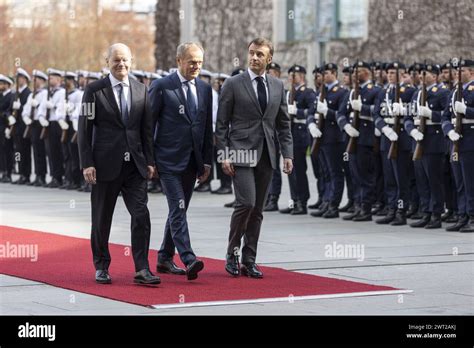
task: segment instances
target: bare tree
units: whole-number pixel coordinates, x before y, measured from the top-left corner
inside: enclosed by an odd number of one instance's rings
[[[179,11],[180,7],[180,1],[174,0],[157,0],[155,18],[156,27],[155,40],[156,45],[155,50],[156,67],[167,70],[176,65],[175,60],[175,52],[180,40],[180,15]]]

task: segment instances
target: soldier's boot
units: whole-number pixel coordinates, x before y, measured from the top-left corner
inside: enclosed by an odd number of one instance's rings
[[[433,213],[431,217],[431,221],[425,226],[425,229],[438,229],[442,227],[441,213]]]
[[[323,202],[319,209],[317,211],[310,213],[311,216],[316,217],[321,217],[328,211],[329,207],[329,202]]]
[[[270,194],[267,200],[266,207],[265,205],[264,211],[278,211],[278,201],[279,197],[276,195],[274,195]]]
[[[454,211],[449,209],[448,209],[441,215],[441,219],[444,223],[445,222],[453,216],[454,216]]]
[[[296,201],[295,205],[291,213],[291,215],[303,215],[307,214],[307,203],[305,202],[300,201]]]
[[[339,216],[339,211],[338,206],[334,204],[330,204],[328,209],[322,216],[322,217],[327,219],[334,218],[338,218]]]
[[[317,202],[313,204],[309,205],[308,204],[308,209],[314,210],[315,209],[319,209],[323,202],[321,197],[319,197]]]
[[[431,218],[431,214],[427,213],[424,213],[422,218],[419,220],[410,224],[409,226],[415,228],[421,228],[427,226],[429,223]]]
[[[370,205],[366,204],[362,204],[362,207],[359,215],[352,219],[354,220],[351,221],[359,222],[368,221],[372,221],[372,215]]]
[[[341,212],[347,212],[352,208],[354,207],[354,202],[351,198],[346,205],[338,209],[340,213]]]
[[[458,221],[453,225],[447,227],[445,230],[449,232],[459,232],[461,228],[462,228],[467,225],[469,221],[469,217],[466,215],[459,215],[458,217]]]
[[[376,220],[374,221],[378,224],[388,224],[392,222],[395,218],[396,213],[396,209],[394,208],[390,208],[387,213],[385,217]]]
[[[404,209],[398,209],[396,213],[395,219],[390,223],[390,225],[394,226],[398,226],[407,225],[406,212]]]
[[[360,204],[359,203],[355,203],[354,206],[354,212],[348,215],[342,217],[342,219],[346,221],[350,221],[359,216],[361,212],[362,208]]]
[[[470,218],[469,222],[463,227],[459,230],[460,232],[465,233],[473,233],[474,231],[474,215],[471,215]]]

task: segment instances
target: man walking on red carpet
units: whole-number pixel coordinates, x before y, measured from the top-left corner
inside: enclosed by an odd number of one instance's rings
[[[229,241],[226,258],[226,271],[233,276],[239,276],[240,272],[252,278],[262,278],[263,274],[259,269],[256,263],[257,246],[263,217],[262,213],[273,171],[277,167],[274,135],[276,130],[283,158],[283,172],[290,174],[292,170],[293,144],[283,82],[278,79],[265,73],[267,65],[271,63],[273,54],[273,45],[268,39],[256,38],[248,45],[248,68],[246,72],[227,79],[222,88],[219,103],[216,130],[217,148],[222,158],[222,168],[225,173],[233,177],[236,202],[230,225]],[[242,248],[242,269],[239,268],[239,254],[242,236],[245,242]]]
[[[132,59],[130,48],[121,43],[110,46],[106,60],[111,73],[103,79],[91,83],[85,88],[78,128],[78,140],[81,165],[86,182],[92,185],[91,201],[92,211],[92,224],[91,241],[96,282],[103,284],[112,283],[108,270],[111,260],[108,244],[113,214],[118,194],[122,193],[125,204],[131,216],[132,253],[136,271],[134,282],[141,284],[160,284],[160,279],[149,271],[148,256],[150,237],[150,218],[147,206],[147,178],[152,178],[154,174],[154,164],[152,138],[152,119],[148,103],[148,95],[146,86],[128,77]]]

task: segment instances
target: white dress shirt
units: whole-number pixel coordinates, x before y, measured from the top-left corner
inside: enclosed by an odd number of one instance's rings
[[[250,76],[252,83],[253,88],[258,102],[258,83],[256,79],[259,75],[257,75],[249,68],[248,67],[248,72]],[[267,104],[268,104],[269,96],[268,83],[265,71],[262,75],[259,76],[263,77],[263,79],[265,87],[267,100]]]
[[[54,106],[50,111],[49,117],[49,121],[57,121],[60,119],[65,119],[65,110],[64,106],[65,98],[65,89],[61,87],[57,87],[52,93],[51,100]],[[47,98],[45,98],[38,107],[38,118],[42,117],[46,118],[47,110],[46,104],[47,102]]]
[[[39,107],[47,98],[47,92],[46,88],[41,88],[43,89],[38,90],[35,97],[34,97],[38,104],[34,114],[34,120],[38,120],[38,111]],[[26,104],[24,106],[22,113],[22,117],[30,117],[31,115],[31,104],[33,97],[33,92],[29,94]]]
[[[198,102],[196,84],[196,79],[194,79],[189,81],[189,86],[191,86],[191,93],[193,94],[197,110],[199,106]],[[181,87],[183,91],[184,95],[187,101],[187,91],[188,85],[184,83],[188,81],[180,74],[179,70],[177,70],[177,73],[181,83]]]
[[[121,106],[119,96],[119,92],[117,86],[117,85],[122,84],[123,88],[122,94],[126,101],[129,114],[130,115],[131,106],[131,102],[128,102],[132,100],[130,86],[130,82],[127,75],[126,80],[122,81],[116,79],[110,72],[109,77],[112,87],[117,105],[119,109],[120,110],[121,110]]]

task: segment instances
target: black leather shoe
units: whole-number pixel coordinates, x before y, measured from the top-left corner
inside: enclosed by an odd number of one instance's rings
[[[317,211],[310,213],[311,216],[316,217],[322,217],[329,209],[329,203],[327,202],[323,202],[319,209]]]
[[[429,223],[431,219],[431,214],[425,213],[421,219],[417,221],[410,224],[409,226],[415,228],[420,228],[424,227],[429,224]]]
[[[452,216],[448,217],[445,221],[445,222],[450,223],[456,223],[458,221],[459,217],[457,214],[453,214]]]
[[[394,220],[391,222],[390,223],[391,226],[399,226],[406,225],[407,223],[406,215],[406,211],[404,210],[397,210]]]
[[[199,184],[194,190],[194,191],[199,192],[209,192],[211,191],[211,187],[209,183],[201,183],[203,184]]]
[[[39,187],[45,187],[46,185],[46,181],[44,177],[37,177],[35,180],[34,185],[32,186]]]
[[[111,284],[111,278],[108,272],[108,270],[96,270],[95,277],[96,282],[100,284]]]
[[[454,216],[454,214],[453,210],[448,209],[441,215],[441,219],[444,223],[445,222],[453,216]]]
[[[474,231],[474,216],[471,216],[469,222],[459,230],[459,232],[464,233],[473,233]]]
[[[359,215],[354,217],[352,220],[353,221],[357,222],[372,221],[372,215],[371,211],[370,206],[364,205],[362,209],[360,211]]]
[[[12,179],[11,181],[11,176],[9,175],[4,175],[0,180],[1,183],[11,183]]]
[[[275,195],[269,195],[267,202],[265,206],[264,211],[270,212],[271,211],[278,211],[278,201],[279,197]]]
[[[313,204],[309,205],[308,204],[308,209],[315,210],[315,209],[319,209],[323,202],[321,198],[319,198],[317,202]]]
[[[71,184],[68,180],[64,180],[62,184],[63,185],[60,185],[59,189],[67,189],[67,187]]]
[[[390,209],[386,206],[385,206],[381,209],[375,214],[373,215],[380,216],[387,216],[387,213],[388,215]]]
[[[396,210],[392,208],[393,209],[389,209],[386,216],[382,218],[376,220],[374,221],[378,224],[388,224],[392,222],[395,218],[396,212]],[[379,211],[379,213],[377,215],[381,213]]]
[[[467,225],[469,221],[469,217],[467,215],[463,215],[458,217],[458,220],[454,225],[448,226],[445,230],[449,232],[459,232],[461,229],[462,228]]]
[[[241,270],[243,275],[244,275],[251,278],[255,278],[260,279],[258,278],[263,278],[263,274],[259,269],[256,263],[250,263],[248,264],[242,264]]]
[[[29,185],[30,183],[29,178],[28,180],[26,176],[21,175],[19,179],[15,181],[12,181],[11,184],[18,185]]]
[[[344,206],[338,209],[340,213],[341,212],[348,212],[349,210],[349,209],[353,208],[354,205],[354,201],[353,200],[349,200],[347,204]]]
[[[422,213],[418,211],[419,212],[417,212],[410,216],[412,217],[409,217],[413,220],[418,220],[423,218],[423,214]]]
[[[157,272],[160,273],[164,273],[178,275],[185,275],[186,273],[185,269],[180,268],[171,260],[167,260],[162,262],[158,262],[157,267]]]
[[[78,184],[72,183],[67,187],[66,186],[66,190],[77,190],[80,186]]]
[[[228,255],[230,254],[226,255],[226,261],[225,270],[231,275],[235,277],[239,276],[240,274],[239,260],[239,256],[237,255]]]
[[[204,268],[204,264],[201,260],[197,259],[187,266],[186,271],[187,279],[190,280],[194,280],[198,278],[198,273]]]
[[[221,186],[221,187],[216,190],[210,192],[213,194],[232,194],[233,192],[232,188],[230,187]]]
[[[339,216],[339,211],[337,206],[330,206],[328,210],[322,215],[322,217],[327,219],[330,218],[338,218]]]
[[[412,205],[411,205],[409,209],[406,213],[406,217],[409,218],[410,218],[418,212],[419,208],[418,206]]]
[[[432,214],[430,222],[425,226],[425,229],[438,229],[442,227],[442,225],[441,214]]]
[[[161,279],[159,277],[152,274],[149,269],[143,269],[143,270],[136,272],[134,279],[134,283],[140,284],[151,285],[156,285],[161,283]]]
[[[307,211],[306,202],[297,201],[293,209],[290,214],[293,215],[303,215],[307,214]]]
[[[279,210],[280,213],[285,214],[291,214],[292,210],[293,212],[294,206],[292,207],[289,206],[289,207],[282,209]]]
[[[374,204],[371,211],[372,214],[375,215],[381,211],[384,207],[384,204],[379,202],[378,202]]]
[[[60,181],[55,178],[53,178],[49,184],[48,183],[46,187],[51,188],[58,188],[63,184]]]
[[[354,206],[354,212],[348,215],[343,216],[342,219],[346,221],[350,221],[354,219],[356,217],[360,215],[361,211],[361,209],[360,204],[357,204],[357,202]]]
[[[236,203],[235,199],[234,201],[224,204],[224,207],[229,208],[234,208]]]

